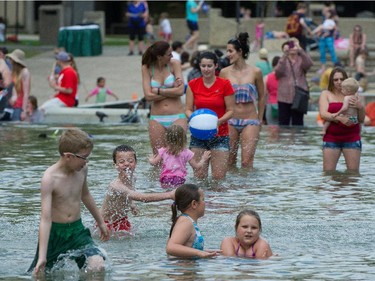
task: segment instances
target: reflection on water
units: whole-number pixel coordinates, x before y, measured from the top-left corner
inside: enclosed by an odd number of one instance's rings
[[[224,236],[234,235],[234,224],[237,213],[244,208],[254,208],[260,213],[263,223],[263,237],[269,241],[273,251],[279,255],[266,261],[219,257],[208,260],[184,260],[168,259],[165,253],[165,247],[170,227],[170,202],[138,203],[141,214],[137,216],[130,216],[135,236],[115,239],[105,243],[97,243],[107,251],[109,258],[108,270],[104,274],[89,275],[80,272],[73,266],[48,277],[47,280],[280,280],[371,280],[375,273],[375,255],[373,250],[375,227],[374,194],[375,178],[372,166],[375,154],[373,132],[366,130],[363,134],[363,154],[360,174],[346,174],[344,159],[340,159],[337,172],[327,174],[322,172],[321,142],[320,128],[281,128],[268,126],[263,128],[255,159],[255,171],[248,174],[242,171],[234,171],[228,174],[226,181],[216,185],[209,182],[201,182],[206,194],[206,215],[198,221],[208,249],[218,249]],[[0,248],[0,280],[26,280],[31,278],[25,273],[33,258],[36,248],[40,207],[39,185],[43,171],[58,159],[57,138],[52,134],[61,127],[45,126],[24,126],[7,124],[0,127],[0,209],[1,213]],[[95,146],[89,164],[89,185],[95,200],[101,205],[107,185],[117,175],[112,164],[111,154],[114,147],[123,143],[132,145],[138,153],[137,188],[144,192],[160,192],[158,177],[147,161],[150,150],[146,126],[91,125],[80,127],[93,136]],[[83,221],[86,226],[93,226],[93,220],[87,210],[83,210]]]

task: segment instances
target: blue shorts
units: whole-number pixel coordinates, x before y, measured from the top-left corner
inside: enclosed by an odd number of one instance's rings
[[[359,141],[351,142],[323,142],[323,149],[327,148],[334,149],[357,149],[361,151],[362,149],[362,144],[360,139]]]
[[[187,20],[187,24],[188,28],[190,31],[191,32],[199,30],[198,22]]]
[[[190,147],[189,146],[190,149],[195,148],[207,150],[229,151],[229,136],[215,137],[211,139],[207,140],[202,140],[198,139],[193,136],[191,136]]]

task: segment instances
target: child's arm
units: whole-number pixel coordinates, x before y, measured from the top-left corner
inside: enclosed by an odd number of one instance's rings
[[[119,98],[113,91],[108,88],[107,89],[107,94],[112,96],[117,100],[119,100]]]
[[[149,163],[152,165],[156,165],[160,163],[162,159],[160,154],[156,154],[158,155],[150,155],[149,158]]]
[[[339,111],[331,115],[334,117],[335,117],[341,114],[347,110],[348,110],[349,106],[350,98],[352,96],[345,96],[344,99],[343,104]]]
[[[173,256],[178,257],[186,258],[193,257],[207,258],[212,257],[217,255],[217,251],[202,251],[185,245],[188,240],[192,234],[192,224],[189,220],[185,222],[177,222],[174,228],[171,236],[167,243],[166,249],[166,253]]]
[[[271,249],[267,241],[266,241],[262,239],[258,242],[259,244],[256,251],[256,258],[262,259],[266,259],[272,256],[273,254]]]
[[[222,252],[222,255],[227,256],[236,256],[235,251],[235,249],[232,242],[233,238],[231,237],[226,237],[222,242],[220,248]]]
[[[141,201],[146,203],[149,202],[153,202],[171,199],[174,200],[174,196],[175,190],[169,192],[155,193],[143,193],[128,189],[128,198],[137,201]]]
[[[83,185],[81,199],[84,204],[96,221],[98,226],[99,227],[101,232],[100,237],[102,241],[107,241],[110,237],[110,233],[106,225],[94,200],[94,199],[88,189],[87,183],[87,179],[85,179],[85,181]]]
[[[45,173],[42,179],[41,184],[41,215],[39,229],[39,255],[37,263],[34,270],[34,273],[37,274],[40,272],[44,272],[44,270],[47,260],[47,251],[52,221],[52,198],[53,190],[51,181],[49,175]]]
[[[100,88],[96,87],[90,92],[92,93],[89,93],[85,99],[86,103],[90,97],[98,94],[99,90],[99,89]]]
[[[323,28],[323,26],[321,25],[317,26],[312,32],[312,34],[316,34],[322,30]]]
[[[202,168],[209,160],[211,156],[211,152],[209,151],[204,151],[204,152],[200,161],[198,162],[192,158],[189,162],[189,163],[192,167],[192,168],[197,170]]]

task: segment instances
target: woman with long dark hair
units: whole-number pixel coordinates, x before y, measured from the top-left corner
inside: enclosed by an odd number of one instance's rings
[[[173,124],[180,125],[186,132],[187,128],[187,122],[181,97],[184,93],[184,83],[182,77],[181,63],[176,60],[171,60],[172,56],[172,49],[168,42],[162,41],[158,41],[151,45],[145,52],[142,58],[142,80],[144,96],[148,102],[151,102],[151,113],[149,123],[149,131],[151,146],[154,154],[156,154],[158,148],[165,147],[165,137],[166,129]]]

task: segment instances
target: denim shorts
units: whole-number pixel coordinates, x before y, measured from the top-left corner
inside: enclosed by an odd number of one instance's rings
[[[229,151],[229,136],[220,136],[207,140],[202,140],[198,139],[193,136],[191,136],[190,147],[188,148],[195,148],[207,150]]]
[[[361,151],[362,149],[362,144],[360,139],[359,141],[351,142],[323,142],[323,149],[327,148],[334,149],[357,149]]]

